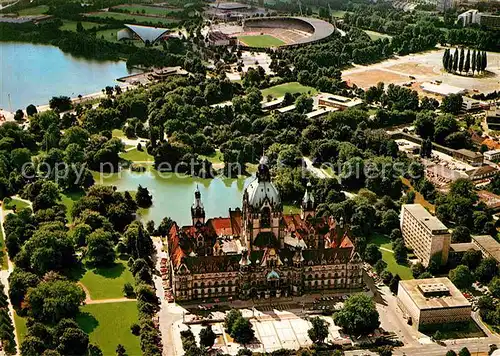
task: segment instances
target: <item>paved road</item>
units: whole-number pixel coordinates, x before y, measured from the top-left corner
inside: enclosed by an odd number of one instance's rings
[[[182,320],[184,309],[174,303],[168,303],[165,299],[161,276],[155,274],[154,281],[157,295],[161,302],[160,309],[158,314],[163,347],[163,355],[172,356],[181,355],[181,353],[177,350],[172,329],[174,324]],[[153,240],[156,251],[156,269],[160,271],[160,262],[162,258],[167,257],[167,253],[162,250],[162,244],[160,238],[154,236]]]

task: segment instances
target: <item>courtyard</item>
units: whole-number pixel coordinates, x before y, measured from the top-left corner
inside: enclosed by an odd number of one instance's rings
[[[374,86],[379,82],[384,82],[386,86],[390,83],[400,85],[412,82],[412,89],[416,90],[422,95],[429,95],[420,88],[420,85],[425,82],[439,81],[445,84],[462,88],[466,88],[472,92],[481,92],[488,93],[498,89],[500,86],[500,53],[487,52],[488,64],[486,75],[472,76],[465,76],[457,75],[445,72],[442,67],[442,57],[444,52],[444,48],[400,57],[399,56],[376,64],[365,66],[355,65],[353,68],[343,71],[342,78],[350,84],[354,84],[364,89]]]

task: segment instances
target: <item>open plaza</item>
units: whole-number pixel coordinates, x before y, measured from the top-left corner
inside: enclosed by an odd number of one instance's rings
[[[411,54],[401,57],[397,56],[393,59],[387,60],[376,64],[365,66],[360,66],[356,65],[352,68],[343,71],[342,78],[350,84],[354,84],[359,87],[366,89],[372,86],[376,86],[378,82],[383,82],[386,86],[392,83],[399,85],[410,84],[412,89],[416,90],[422,95],[432,96],[432,93],[425,92],[421,85],[428,82],[442,84],[465,89],[472,93],[479,92],[489,93],[500,88],[500,53],[491,52],[487,52],[488,58],[488,71],[484,74],[474,76],[464,76],[447,73],[442,67],[442,60],[444,48],[416,54]]]

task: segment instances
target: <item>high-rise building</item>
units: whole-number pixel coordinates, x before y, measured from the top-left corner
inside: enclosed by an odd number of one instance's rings
[[[448,229],[440,220],[433,216],[420,204],[403,204],[401,212],[401,228],[405,245],[413,250],[415,255],[419,258],[424,266],[428,266],[431,260],[435,258],[438,263],[447,264],[449,250],[451,241],[451,235]]]

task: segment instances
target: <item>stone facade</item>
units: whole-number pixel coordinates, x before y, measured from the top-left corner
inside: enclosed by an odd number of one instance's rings
[[[205,214],[199,190],[195,191],[195,200],[191,209],[192,225],[181,227],[174,223],[168,235],[168,250],[172,265],[173,292],[177,300],[188,300],[224,297],[245,298],[263,298],[299,295],[313,291],[324,290],[359,288],[363,286],[362,275],[362,262],[354,247],[349,227],[341,221],[336,221],[332,218],[316,218],[314,198],[309,185],[301,205],[301,214],[283,214],[283,209],[278,191],[271,181],[269,169],[265,160],[260,161],[256,179],[244,190],[242,209],[229,210],[229,217],[205,219]]]

